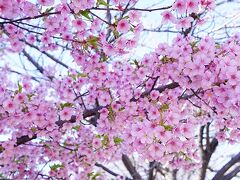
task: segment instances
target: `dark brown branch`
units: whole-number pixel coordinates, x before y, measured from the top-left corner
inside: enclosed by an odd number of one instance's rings
[[[101,168],[113,176],[117,177],[118,176],[122,177],[124,176],[121,176],[118,174],[114,172],[108,168],[101,164],[97,163],[95,163],[95,167],[96,166]],[[125,179],[128,180],[132,180],[132,179],[124,177]]]
[[[203,144],[203,135],[205,126],[201,126],[200,129],[200,133],[199,144],[201,152],[204,151]]]
[[[36,134],[31,137],[27,136],[29,135],[22,136],[19,138],[17,138],[17,142],[15,146],[18,146],[32,140],[37,138],[37,135]]]
[[[236,168],[226,175],[224,176],[222,180],[230,180],[237,175],[240,171],[240,166],[237,166]]]
[[[0,17],[1,19],[8,20],[4,22],[0,22],[0,24],[4,24],[17,22],[26,20],[37,19],[47,16],[58,14],[61,12],[51,12],[49,13],[44,13],[36,16],[30,17],[31,16],[22,18],[18,19],[13,20],[15,19],[10,19],[2,17]]]
[[[148,9],[140,8],[134,8],[134,7],[126,9],[128,11],[132,10],[141,11],[148,12],[159,11],[168,9],[172,7],[172,5],[170,6],[163,7],[157,8]],[[90,9],[95,10],[105,10],[118,11],[122,11],[116,8],[105,8],[95,7]]]
[[[24,41],[27,45],[37,50],[45,55],[55,62],[59,64],[68,69],[69,67],[67,65],[60,61],[52,55],[44,51],[42,51],[36,46],[27,42],[28,41]]]
[[[106,17],[108,22],[111,24],[112,19],[111,10],[110,12],[109,7],[107,7]],[[108,40],[111,34],[111,30],[112,29],[108,28],[106,38],[106,40]],[[108,5],[110,2],[110,0],[107,0]]]
[[[240,162],[240,151],[239,153],[235,155],[235,156],[231,158],[232,159],[228,161],[216,174],[213,178],[212,180],[217,180],[222,179],[225,173],[234,165],[238,162]]]
[[[136,8],[130,8],[127,10],[131,10],[142,11],[150,12],[164,10],[169,9],[173,6],[171,5],[169,6],[157,8],[148,9]]]
[[[149,163],[148,177],[148,180],[154,180],[154,175],[153,172],[154,174],[155,164],[157,162],[153,161]]]
[[[195,96],[199,99],[207,106],[216,114],[218,114],[215,107],[212,107],[197,94],[199,93],[195,92],[192,88],[191,90]]]
[[[208,122],[206,126],[206,147],[208,147],[210,143],[209,130],[210,122]]]
[[[200,170],[200,177],[199,175],[200,180],[205,180],[206,175],[209,163],[213,153],[215,152],[216,148],[218,145],[218,140],[215,138],[214,137],[210,143],[210,138],[208,132],[209,134],[209,129],[210,123],[207,123],[206,128],[206,146],[204,150],[203,145],[203,134],[205,126],[202,126],[200,129],[200,148],[201,152],[202,166]]]
[[[38,64],[25,50],[22,51],[23,53],[30,62],[36,67],[38,71],[42,74],[44,73],[44,71],[43,67]]]
[[[205,180],[206,175],[208,167],[208,165],[210,161],[212,155],[215,151],[218,144],[218,140],[215,138],[214,137],[208,147],[206,147],[206,149],[202,151],[201,155],[202,159],[202,166],[200,172],[200,180]]]
[[[172,83],[165,85],[155,88],[154,88],[151,90],[146,91],[142,93],[140,97],[142,98],[148,96],[151,92],[152,90],[156,90],[160,92],[161,93],[167,89],[173,89],[179,87],[179,84],[176,82],[172,82]],[[135,101],[134,102],[138,100],[139,99],[135,99],[134,96],[131,100],[131,101]]]
[[[100,17],[94,13],[90,11],[88,12],[91,14],[102,21],[103,22],[109,25],[110,26],[112,26],[112,24]]]
[[[174,169],[172,172],[172,180],[177,180],[177,175],[178,169]]]
[[[133,165],[131,161],[127,155],[123,154],[122,157],[123,164],[124,164],[126,168],[129,172],[130,174],[133,178],[133,179],[140,180],[142,179],[140,175],[137,171],[135,167]]]

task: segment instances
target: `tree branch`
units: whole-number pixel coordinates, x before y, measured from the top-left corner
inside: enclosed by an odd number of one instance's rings
[[[146,91],[142,93],[140,97],[142,98],[148,96],[151,92],[152,90],[156,90],[160,92],[158,93],[161,93],[167,89],[173,89],[179,87],[179,84],[176,82],[172,82],[172,83],[165,85],[155,88],[154,88],[151,90]],[[135,102],[139,99],[135,99],[134,96],[131,100],[131,101]]]
[[[41,66],[35,61],[34,60],[25,50],[22,51],[23,53],[32,64],[36,67],[38,71],[42,74],[44,73],[44,70],[42,66]]]
[[[200,177],[199,175],[200,180],[205,180],[206,175],[208,167],[208,165],[210,161],[212,155],[215,151],[218,144],[218,140],[215,138],[214,137],[210,143],[209,134],[209,129],[210,123],[206,124],[208,125],[202,126],[200,129],[200,144],[201,154],[202,162],[202,166],[200,170]],[[204,150],[203,145],[203,133],[205,126],[206,126],[206,136],[209,136],[206,139],[206,147]]]
[[[10,19],[2,17],[0,17],[2,19],[6,20],[8,21],[2,22],[0,22],[0,26],[2,24],[12,23],[21,21],[26,20],[36,19],[41,18],[47,16],[58,14],[61,12],[51,12],[49,13],[45,13],[35,16],[31,16],[30,18],[30,16],[18,19],[13,20],[15,19]]]
[[[103,170],[107,172],[113,176],[118,177],[116,176],[124,177],[114,172],[108,168],[101,164],[97,163],[95,163],[95,166],[102,168]],[[129,177],[125,177],[124,176],[125,180],[133,180],[129,178],[127,178]]]
[[[169,6],[156,8],[149,9],[139,8],[134,8],[134,7],[126,9],[128,11],[132,10],[141,11],[148,12],[159,11],[168,9],[172,7],[172,5]],[[105,10],[118,11],[122,11],[117,8],[105,8],[95,7],[90,9],[95,10]]]
[[[232,159],[228,161],[216,174],[213,178],[212,180],[218,180],[222,178],[223,178],[224,174],[235,164],[238,162],[240,162],[240,151],[239,153],[235,155],[235,156],[231,158]]]
[[[154,175],[153,172],[154,174],[155,164],[157,162],[153,161],[149,163],[148,177],[148,180],[154,180]]]
[[[223,177],[223,180],[230,180],[237,175],[240,171],[240,166],[237,166],[236,168],[229,173]]]
[[[24,44],[25,43],[29,46],[37,50],[45,55],[51,59],[55,62],[59,64],[68,69],[70,68],[67,66],[67,65],[60,61],[52,55],[44,51],[42,51],[36,46],[32,44],[31,44],[24,40]]]
[[[124,164],[126,168],[129,172],[130,174],[133,178],[133,179],[140,180],[142,179],[140,175],[137,171],[135,167],[133,165],[131,161],[127,155],[123,154],[122,157],[123,164]]]

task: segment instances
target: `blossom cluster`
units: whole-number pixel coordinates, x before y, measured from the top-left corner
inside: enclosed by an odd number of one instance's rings
[[[212,123],[219,141],[228,141],[235,144],[240,138],[240,115],[238,111],[240,104],[240,75],[239,68],[240,48],[239,39],[237,35],[222,44],[216,44],[212,38],[207,36],[198,41],[189,35],[183,34],[177,35],[171,44],[162,43],[152,52],[144,55],[143,59],[125,59],[125,55],[135,47],[143,29],[140,21],[141,13],[136,10],[131,10],[114,22],[104,20],[93,13],[90,8],[108,7],[104,1],[85,0],[74,1],[70,4],[63,0],[58,4],[53,0],[38,0],[38,5],[28,1],[15,0],[5,1],[0,1],[0,12],[3,22],[1,39],[8,52],[25,52],[25,47],[29,46],[45,53],[67,47],[76,69],[68,69],[67,75],[57,76],[55,70],[51,72],[51,79],[48,72],[42,72],[49,81],[44,81],[36,84],[28,77],[23,76],[19,82],[14,82],[7,76],[8,68],[3,69],[0,73],[0,134],[10,137],[6,141],[2,141],[0,148],[1,172],[5,176],[17,179],[46,177],[87,179],[95,175],[93,171],[97,162],[112,162],[121,158],[122,154],[130,155],[134,152],[138,154],[142,160],[155,161],[172,166],[189,170],[199,167],[201,163],[197,142],[198,128],[208,122]],[[177,27],[185,29],[189,28],[194,20],[193,13],[197,13],[203,8],[213,8],[214,1],[208,0],[177,0],[172,6],[170,10],[162,13],[164,23],[169,22],[175,23]],[[111,5],[121,13],[129,2],[114,0]],[[28,29],[26,23],[36,21],[38,17],[42,20]],[[54,6],[53,10],[49,9],[42,13],[40,7]],[[184,18],[176,18],[174,13],[185,14]],[[47,164],[51,169],[44,169]]]

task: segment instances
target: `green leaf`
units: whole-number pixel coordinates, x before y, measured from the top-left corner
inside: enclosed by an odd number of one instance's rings
[[[53,171],[56,171],[61,168],[64,168],[64,165],[62,164],[55,164],[51,166],[50,165],[50,169]]]
[[[1,174],[0,172],[0,179],[7,179],[2,172]]]
[[[70,74],[68,76],[72,78],[72,79],[76,81],[76,77],[74,75]]]
[[[166,103],[164,104],[160,107],[160,111],[163,112],[168,110],[169,108],[169,104]]]
[[[78,73],[78,75],[76,76],[81,77],[87,77],[87,74],[82,73]]]
[[[108,3],[103,0],[97,0],[97,6],[102,5],[109,7],[110,5]]]
[[[159,121],[161,122],[159,123],[161,127],[162,125],[166,131],[172,131],[173,127],[170,125],[165,124],[163,121]]]
[[[95,173],[97,174],[93,175],[92,180],[97,180],[97,177],[101,175],[100,173]]]
[[[197,41],[194,41],[189,44],[193,47],[191,48],[196,47],[197,43]]]
[[[113,110],[111,106],[109,106],[108,111],[109,109],[108,118],[110,121],[114,121],[116,114]]]
[[[166,131],[172,131],[173,127],[169,125],[165,125],[162,127],[164,127]]]
[[[47,8],[43,14],[46,14],[50,12],[55,8],[53,7],[49,7],[51,8]]]
[[[133,60],[134,66],[135,64],[138,68],[139,66],[139,64],[137,60],[135,60],[137,59]]]
[[[31,130],[34,134],[35,133],[37,132],[37,128],[36,127],[32,127]]]
[[[95,173],[94,172],[90,172],[90,174],[89,172],[87,176],[90,178],[91,176],[91,180],[97,180],[97,177],[101,175],[99,172]]]
[[[114,143],[117,145],[121,144],[124,140],[118,137],[114,137]]]
[[[218,49],[222,48],[221,47],[221,45],[220,44],[216,43],[215,47]]]
[[[94,172],[91,172],[90,174],[89,172],[87,176],[89,177],[93,176]]]
[[[97,45],[98,39],[98,37],[94,36],[91,37],[87,39],[89,40],[87,41],[90,45],[96,49],[98,48],[98,43]]]
[[[133,32],[134,32],[134,28],[132,27],[130,27],[130,31]]]
[[[33,94],[27,94],[28,100],[31,101],[31,98],[35,95]]]
[[[61,103],[60,106],[62,110],[64,107],[73,107],[73,104],[68,102],[64,103]]]
[[[101,135],[99,134],[95,136],[97,137],[95,138],[101,138]]]
[[[103,51],[101,52],[100,61],[103,62],[107,62],[108,61],[108,57]]]
[[[80,125],[75,125],[77,126],[72,127],[72,129],[78,131],[80,129]]]
[[[23,88],[22,85],[20,85],[19,81],[18,84],[18,92],[21,93]]]
[[[109,139],[107,135],[104,135],[103,137],[102,144],[103,146],[107,146],[109,142]]]
[[[89,16],[90,12],[86,10],[82,11],[80,11],[79,14],[90,20],[91,20],[91,17]]]
[[[116,30],[114,30],[112,31],[115,39],[119,38],[120,37],[120,33]]]

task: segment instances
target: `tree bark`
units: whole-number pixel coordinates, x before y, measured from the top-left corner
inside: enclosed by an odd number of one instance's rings
[[[137,171],[135,167],[133,165],[131,161],[128,156],[123,154],[122,156],[122,160],[126,168],[129,172],[131,176],[132,176],[134,180],[142,180],[141,176],[140,175]]]

